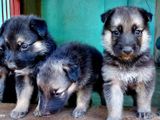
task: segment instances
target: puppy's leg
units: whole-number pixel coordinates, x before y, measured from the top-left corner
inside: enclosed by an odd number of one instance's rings
[[[0,101],[4,100],[3,99],[3,95],[5,87],[5,85],[7,74],[8,73],[6,69],[2,67],[1,69],[0,67]]]
[[[136,115],[141,119],[145,119],[143,120],[150,119],[151,119],[152,115],[151,110],[151,101],[154,90],[154,81],[151,81],[147,83],[138,83],[136,90],[137,94],[137,103],[138,111],[137,109],[138,114]]]
[[[78,91],[77,98],[77,105],[72,114],[75,118],[78,118],[84,115],[86,112],[89,106],[90,100],[91,99],[92,87],[91,86],[87,86],[87,87],[82,89]]]
[[[108,111],[108,116],[107,120],[119,120],[123,119],[120,117],[122,117],[123,101],[123,89],[122,91],[120,83],[116,82],[109,80],[111,81],[106,81],[108,82],[104,83],[103,89],[106,102]]]
[[[17,76],[16,79],[16,88],[17,98],[17,102],[16,106],[12,111],[10,115],[12,119],[13,118],[15,119],[23,117],[27,114],[29,106],[32,93],[34,88],[32,84],[31,79],[30,80],[29,76],[25,75],[27,76]]]
[[[37,95],[39,95],[38,102],[38,104],[34,112],[33,111],[34,116],[38,117],[42,116],[40,109],[40,101],[41,103],[40,98],[40,93]]]

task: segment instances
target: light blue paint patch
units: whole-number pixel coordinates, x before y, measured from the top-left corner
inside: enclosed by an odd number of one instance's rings
[[[1,10],[0,15],[0,27],[2,23],[2,5],[0,1],[0,12]]]
[[[10,0],[7,0],[7,8],[8,16],[8,20],[11,16],[10,15]]]
[[[2,0],[3,2],[3,9],[4,21],[7,19],[6,14],[6,0]]]
[[[104,11],[104,2],[97,0],[88,1],[82,0],[60,0],[62,1],[57,0],[51,1],[53,0],[47,0],[49,1],[42,0],[42,17],[47,21],[49,28],[49,30],[54,37],[57,41],[59,43],[61,43],[69,41],[80,41],[84,43],[87,43],[96,47],[101,51],[103,51],[101,39],[102,26],[102,22],[101,21],[100,16]]]

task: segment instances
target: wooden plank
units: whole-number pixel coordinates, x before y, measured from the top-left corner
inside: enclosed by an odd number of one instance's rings
[[[11,4],[10,8],[11,6],[11,16],[15,16],[20,15],[20,0],[12,0],[9,2],[11,2],[10,6]]]
[[[20,120],[38,120],[36,119],[41,120],[75,120],[71,115],[71,113],[73,109],[71,108],[66,108],[61,111],[61,112],[45,117],[38,117],[38,118],[33,116],[33,113],[32,115],[34,108],[35,110],[35,105],[33,105],[30,107],[30,111],[28,115],[22,119]],[[101,106],[97,107],[94,107],[90,108],[85,116],[81,118],[77,119],[78,120],[105,120],[105,119],[107,115],[107,110],[105,106]],[[9,114],[12,109],[13,109],[15,105],[13,104],[1,104],[0,107],[0,119],[3,120],[10,120]],[[125,109],[123,120],[138,120],[140,119],[137,119],[135,113],[135,109],[133,108],[125,108]],[[160,117],[156,116],[154,112],[153,114],[153,119],[151,120],[156,120],[160,119]],[[152,110],[155,112],[158,110],[154,109]]]
[[[27,15],[31,14],[39,16],[41,16],[41,0],[25,0],[21,1],[21,13],[23,14],[27,14]]]
[[[10,18],[10,5],[9,4],[10,0],[0,0],[0,25],[6,20]]]
[[[104,2],[100,0],[42,0],[41,7],[42,5],[42,17],[46,20],[50,32],[57,42],[59,44],[66,42],[73,41],[79,41],[83,43],[87,43],[96,47],[100,50],[103,51],[101,38],[102,28],[102,23],[100,17],[100,16],[104,11]]]

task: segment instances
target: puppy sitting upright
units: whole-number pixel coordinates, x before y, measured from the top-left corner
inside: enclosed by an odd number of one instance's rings
[[[5,56],[4,61],[7,67],[11,70],[15,72],[16,80],[16,84],[17,102],[16,106],[12,111],[10,115],[12,118],[16,119],[25,116],[28,111],[28,109],[31,97],[34,90],[35,82],[36,84],[36,80],[37,69],[41,62],[45,60],[56,47],[55,43],[54,42],[48,32],[46,22],[43,20],[37,17],[33,16],[16,16],[18,17],[13,17],[5,22],[1,27],[2,31],[1,32],[2,38],[4,41]]]
[[[134,7],[117,7],[119,8],[112,9],[101,15],[101,19],[104,24],[103,33],[103,41],[105,50],[104,53],[104,61],[102,69],[103,78],[105,82],[103,88],[106,101],[108,109],[108,120],[118,120],[122,119],[123,93],[130,91],[135,92],[135,96],[137,101],[137,107],[138,117],[142,119],[146,119],[151,117],[151,101],[154,90],[155,84],[155,79],[154,81],[155,73],[155,68],[154,63],[150,55],[149,44],[149,39],[150,39],[148,27],[148,23],[152,18],[152,14],[147,12],[143,9]]]
[[[87,110],[88,107],[90,102],[92,90],[97,90],[101,95],[102,89],[102,79],[101,72],[102,60],[102,56],[100,52],[99,52],[94,48],[90,46],[77,43],[68,43],[56,49],[56,50],[47,60],[42,66],[40,69],[40,71],[37,76],[37,84],[40,91],[39,102],[39,103],[34,113],[36,117],[37,116],[47,115],[53,113],[54,113],[62,109],[65,104],[68,100],[71,95],[75,92],[77,92],[77,105],[75,109],[74,110],[72,115],[76,118],[83,116]]]

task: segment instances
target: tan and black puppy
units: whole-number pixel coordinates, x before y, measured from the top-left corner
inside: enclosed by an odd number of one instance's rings
[[[39,103],[34,113],[36,115],[34,116],[39,116],[48,115],[56,112],[62,109],[67,102],[71,95],[76,92],[77,94],[77,103],[76,107],[73,112],[72,115],[76,118],[83,116],[86,112],[90,102],[92,90],[95,90],[101,94],[102,92],[102,82],[103,82],[101,74],[102,58],[102,56],[100,52],[94,48],[90,46],[82,44],[76,43],[67,43],[69,44],[65,44],[58,48],[56,50],[47,60],[42,66],[40,69],[40,71],[37,76],[37,84],[40,91],[39,98]]]
[[[101,15],[101,19],[104,24],[103,31],[103,35],[104,57],[104,61],[102,69],[103,78],[105,82],[103,88],[106,101],[108,109],[108,116],[107,120],[122,120],[123,96],[124,92],[129,92],[133,95],[136,100],[137,110],[137,114],[139,118],[144,119],[150,119],[151,115],[151,101],[154,90],[155,84],[155,68],[154,63],[150,55],[149,45],[150,41],[150,37],[148,27],[148,23],[152,18],[152,14],[143,9],[134,7],[119,7],[110,10]]]
[[[30,101],[32,94],[34,91],[34,86],[36,86],[36,79],[37,69],[42,61],[44,61],[56,47],[55,43],[54,42],[48,32],[46,22],[43,20],[37,17],[33,16],[16,16],[18,17],[13,17],[3,23],[1,29],[1,39],[3,39],[4,43],[3,45],[4,49],[4,60],[5,64],[9,69],[15,73],[16,85],[17,102],[16,107],[12,110],[11,115],[10,113],[11,118],[17,119],[18,118],[24,117],[28,111],[28,109]]]

